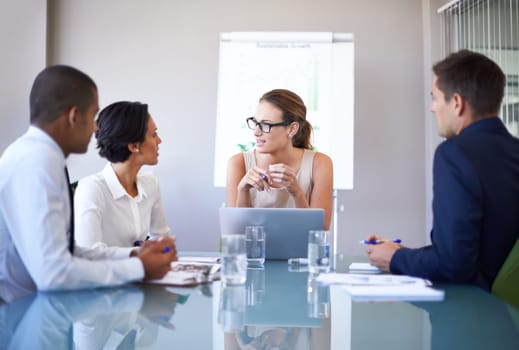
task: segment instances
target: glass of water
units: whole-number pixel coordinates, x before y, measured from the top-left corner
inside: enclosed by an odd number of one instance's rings
[[[248,264],[251,266],[262,266],[265,261],[265,231],[263,226],[247,226],[245,229],[246,251]]]
[[[226,285],[230,285],[245,284],[247,273],[247,261],[245,245],[245,236],[238,234],[224,234],[222,237],[222,259],[221,276],[222,282]]]
[[[309,272],[313,274],[317,274],[323,272],[330,272],[330,247],[331,235],[330,231],[322,230],[310,230],[308,238],[308,266]]]

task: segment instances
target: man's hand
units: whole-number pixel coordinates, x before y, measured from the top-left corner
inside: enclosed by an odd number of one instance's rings
[[[370,264],[375,266],[386,272],[390,272],[390,263],[395,251],[402,247],[400,244],[394,243],[388,238],[376,235],[370,235],[367,240],[381,240],[387,242],[376,244],[367,244],[365,249],[369,259]]]
[[[142,260],[145,272],[144,280],[159,279],[165,276],[171,270],[171,262],[178,260],[176,253],[177,253],[175,242],[175,237],[163,237],[156,240],[146,240],[137,253],[137,257]]]

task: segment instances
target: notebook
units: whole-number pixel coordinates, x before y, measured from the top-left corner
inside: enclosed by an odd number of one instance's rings
[[[380,275],[358,274],[332,273],[327,273],[318,275],[317,281],[326,284],[339,284],[351,297],[353,301],[364,301],[371,302],[380,301],[384,302],[389,301],[440,301],[444,299],[444,291],[431,288],[431,282],[425,279],[410,276],[385,274]]]
[[[292,208],[220,208],[220,234],[244,234],[246,226],[255,225],[261,225],[265,227],[266,235],[266,260],[286,260],[290,258],[307,257],[308,230],[322,230],[324,227],[324,209]]]

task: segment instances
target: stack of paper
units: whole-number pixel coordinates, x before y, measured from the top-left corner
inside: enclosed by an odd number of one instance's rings
[[[349,269],[351,273],[382,273],[382,271],[378,267],[374,266],[369,263],[364,263],[354,262],[349,265]]]
[[[351,296],[353,301],[436,301],[443,300],[444,294],[443,290],[438,290],[431,288],[431,284],[428,280],[409,276],[382,274],[384,275],[350,274],[329,273],[318,276],[317,280],[322,283],[343,285],[343,289]]]
[[[208,263],[212,263],[212,264],[216,263],[220,263],[221,258],[219,257],[210,257],[192,256],[180,256],[178,259],[179,262],[189,262]]]
[[[171,270],[162,279],[146,281],[147,283],[177,286],[192,286],[204,283],[211,282],[220,278],[219,272],[221,266],[220,264],[205,262],[178,261],[171,264]]]

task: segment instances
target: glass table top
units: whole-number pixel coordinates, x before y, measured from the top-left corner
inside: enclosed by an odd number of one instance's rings
[[[194,287],[185,288],[138,284],[121,287],[67,292],[37,293],[0,307],[0,349],[227,349],[493,349],[519,349],[519,310],[504,303],[490,294],[476,287],[464,285],[436,284],[435,287],[445,290],[445,300],[437,302],[354,302],[340,286],[326,286],[318,283],[304,268],[292,268],[285,262],[267,261],[264,268],[248,269],[247,283],[237,286],[223,286],[219,281]],[[346,273],[348,264],[358,258],[337,255],[337,271]]]

